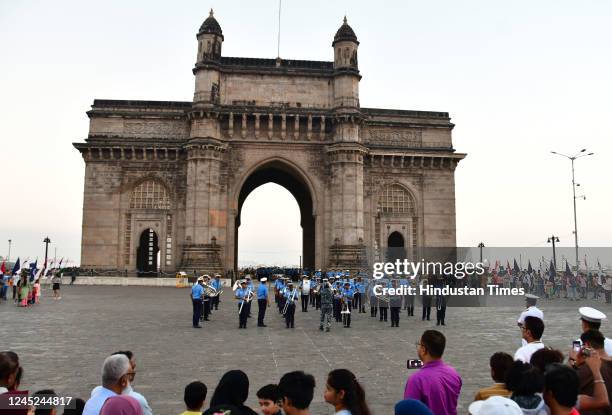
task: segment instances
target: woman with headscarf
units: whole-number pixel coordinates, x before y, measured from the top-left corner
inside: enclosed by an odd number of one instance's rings
[[[220,380],[214,392],[210,402],[210,408],[204,412],[204,415],[212,415],[221,412],[230,411],[231,415],[257,415],[257,413],[243,404],[248,399],[249,385],[249,380],[246,374],[240,370],[232,370],[225,373]]]
[[[134,398],[130,396],[126,395],[117,395],[108,398],[105,402],[100,411],[100,415],[143,415],[142,409],[140,403]]]

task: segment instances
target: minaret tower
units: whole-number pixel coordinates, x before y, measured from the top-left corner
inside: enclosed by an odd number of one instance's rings
[[[359,99],[359,83],[361,78],[358,68],[357,51],[359,43],[353,29],[349,26],[345,17],[343,23],[336,33],[332,45],[334,49],[334,90],[333,97],[334,143],[327,148],[332,175],[331,182],[330,197],[332,201],[330,254],[328,266],[350,269],[361,268],[366,257],[364,250],[364,207],[363,203],[364,181],[364,160],[367,150],[362,144],[360,128],[363,117],[360,110]]]
[[[222,259],[224,253],[222,248],[226,240],[226,218],[224,211],[227,201],[227,195],[222,186],[222,165],[227,154],[227,145],[221,135],[218,110],[220,102],[220,65],[222,45],[224,39],[220,25],[215,18],[211,9],[209,17],[202,24],[197,34],[198,48],[196,63],[193,72],[195,76],[195,89],[193,103],[189,116],[191,123],[190,138],[184,146],[187,158],[187,176],[185,206],[185,237],[182,263],[182,267],[204,269],[210,272],[223,272]]]

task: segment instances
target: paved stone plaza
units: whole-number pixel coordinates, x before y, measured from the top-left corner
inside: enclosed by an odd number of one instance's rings
[[[254,319],[249,320],[249,330],[237,330],[237,308],[226,291],[219,309],[201,331],[191,328],[191,306],[188,289],[140,287],[107,287],[63,286],[63,300],[53,302],[50,290],[44,290],[41,304],[29,309],[16,308],[10,303],[0,304],[0,349],[12,349],[20,355],[25,371],[23,389],[35,390],[50,387],[62,395],[87,398],[92,388],[99,384],[102,360],[109,354],[120,349],[135,351],[138,365],[135,388],[147,397],[156,414],[177,414],[183,410],[182,395],[184,386],[197,378],[209,386],[208,401],[222,373],[231,369],[243,369],[252,381],[247,404],[257,408],[255,393],[260,386],[276,381],[287,371],[302,369],[314,375],[317,382],[312,414],[333,414],[332,407],[323,402],[325,375],[333,368],[350,368],[365,386],[367,397],[375,414],[390,414],[395,402],[401,399],[406,378],[410,373],[406,368],[406,359],[416,357],[414,344],[424,329],[435,328],[435,321],[425,322],[420,321],[420,306],[415,309],[415,318],[401,314],[400,328],[391,328],[366,314],[353,314],[352,328],[348,329],[334,323],[331,334],[318,331],[319,313],[313,310],[305,313],[296,310],[296,329],[285,329],[279,315],[272,306],[266,319],[267,328],[257,328]],[[514,306],[479,308],[448,308],[446,326],[441,328],[448,340],[445,359],[459,370],[464,382],[459,413],[464,413],[476,390],[490,384],[488,358],[495,351],[514,353],[520,342],[516,319],[522,307],[523,300],[517,297]],[[546,317],[545,344],[567,351],[580,328],[577,318],[577,307],[588,303],[557,300],[553,303],[541,302]],[[612,309],[601,302],[589,303],[610,314]],[[612,335],[612,328],[606,321],[601,330]]]

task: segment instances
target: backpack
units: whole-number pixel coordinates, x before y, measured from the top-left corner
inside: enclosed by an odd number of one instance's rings
[[[330,287],[323,287],[321,290],[321,304],[324,305],[332,305],[333,303],[333,295],[331,289],[328,288]]]

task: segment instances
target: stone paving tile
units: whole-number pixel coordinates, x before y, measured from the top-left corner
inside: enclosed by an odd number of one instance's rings
[[[390,414],[395,402],[401,399],[405,382],[410,373],[406,368],[406,359],[416,357],[414,344],[425,329],[436,328],[435,321],[420,321],[420,307],[415,308],[415,318],[401,314],[400,328],[391,328],[366,314],[353,313],[352,329],[344,329],[341,324],[333,323],[331,334],[318,331],[319,313],[312,310],[307,313],[296,311],[296,329],[286,329],[274,306],[270,307],[266,319],[269,328],[256,328],[254,319],[250,319],[248,330],[237,330],[237,310],[228,293],[224,293],[220,310],[215,312],[202,330],[191,329],[191,304],[186,289],[144,287],[122,287],[64,286],[62,301],[53,301],[49,289],[44,290],[41,304],[29,309],[22,309],[6,303],[0,304],[0,349],[15,350],[21,357],[25,371],[23,387],[32,390],[51,387],[63,395],[87,398],[92,388],[99,384],[101,363],[108,354],[121,349],[130,349],[136,354],[138,366],[135,388],[147,397],[156,414],[177,414],[183,410],[182,397],[184,385],[198,378],[209,386],[209,398],[224,371],[241,368],[248,374],[251,382],[248,404],[256,408],[256,390],[265,384],[278,381],[284,372],[300,369],[314,375],[317,383],[312,409],[312,414],[333,414],[332,408],[322,398],[326,374],[333,368],[346,367],[353,371],[364,385],[373,414]],[[440,329],[447,337],[445,360],[457,368],[464,381],[458,413],[465,413],[476,391],[490,384],[488,358],[495,351],[514,352],[521,342],[515,321],[524,303],[520,298],[504,299],[502,306],[482,308],[448,308],[446,326]],[[610,315],[612,308],[600,302],[559,300],[554,302],[540,301],[546,317],[545,344],[567,351],[580,329],[577,314],[577,306],[593,305]],[[610,323],[605,322],[602,331],[612,334]]]

